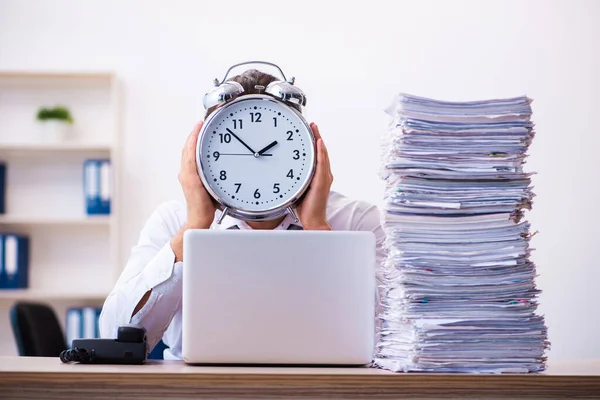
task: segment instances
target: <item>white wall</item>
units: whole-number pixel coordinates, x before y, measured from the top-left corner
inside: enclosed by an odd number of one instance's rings
[[[124,213],[128,216],[122,230],[126,249],[133,244],[145,219],[162,200],[182,198],[176,177],[181,146],[190,129],[203,114],[201,99],[214,77],[221,77],[230,64],[251,59],[264,59],[279,63],[286,73],[296,76],[298,85],[308,94],[308,117],[319,124],[331,154],[336,189],[352,197],[380,203],[383,187],[377,176],[379,137],[387,122],[382,110],[398,91],[445,99],[463,100],[526,94],[534,98],[533,108],[538,133],[531,151],[529,169],[540,172],[535,178],[536,203],[529,219],[540,232],[534,242],[540,275],[538,282],[544,292],[541,304],[549,325],[553,360],[600,357],[599,291],[595,288],[600,276],[600,248],[596,227],[600,225],[597,150],[600,146],[600,134],[594,121],[600,107],[600,51],[600,1],[378,1],[349,2],[299,1],[291,3],[234,0],[229,2],[139,1],[46,1],[0,0],[0,70],[116,70],[124,86]]]

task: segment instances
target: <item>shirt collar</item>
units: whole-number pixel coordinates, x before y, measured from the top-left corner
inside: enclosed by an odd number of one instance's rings
[[[227,215],[223,220],[220,225],[216,223],[216,221],[220,215],[219,211],[217,216],[216,214],[215,222],[213,224],[213,229],[224,230],[232,228],[233,226],[237,226],[241,230],[250,230],[254,229],[244,221]],[[274,230],[287,230],[291,224],[297,225],[302,227],[301,221],[295,222],[290,214],[287,214],[283,221],[276,227],[275,226]]]

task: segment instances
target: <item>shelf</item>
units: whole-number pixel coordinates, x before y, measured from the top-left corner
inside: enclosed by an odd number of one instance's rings
[[[110,152],[113,146],[100,144],[93,144],[73,142],[65,142],[63,143],[10,143],[0,144],[0,152],[47,152],[51,153],[60,152]]]
[[[58,70],[54,71],[37,71],[33,70],[27,71],[10,71],[6,70],[4,71],[0,71],[0,78],[19,79],[81,79],[104,80],[109,80],[115,78],[115,73],[108,71],[62,71]]]
[[[72,306],[100,306],[104,302],[121,272],[124,261],[121,255],[123,244],[119,237],[122,223],[120,211],[121,193],[122,123],[124,117],[122,103],[122,87],[120,78],[112,71],[71,69],[33,70],[14,70],[0,69],[0,161],[5,164],[5,214],[0,214],[0,233],[25,235],[29,237],[29,289],[0,289],[0,354],[9,350],[15,352],[9,321],[8,308],[16,302],[25,301],[51,304],[64,325],[65,309]],[[111,215],[86,215],[84,184],[85,179],[84,162],[89,159],[111,159]],[[62,104],[72,112],[74,122],[65,141],[53,142],[43,126],[36,119],[37,111],[42,107],[50,107]]]
[[[108,226],[111,221],[110,215],[87,216],[77,217],[42,217],[28,216],[10,215],[0,215],[0,224],[21,225],[83,225],[87,226],[92,225],[96,225],[100,226],[104,225]]]
[[[28,289],[0,289],[0,302],[5,301],[32,300],[85,300],[104,301],[108,295],[108,292],[85,293],[69,292],[59,292]]]

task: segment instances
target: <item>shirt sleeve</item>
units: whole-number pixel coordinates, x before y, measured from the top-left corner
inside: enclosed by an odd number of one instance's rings
[[[375,205],[367,205],[362,212],[357,213],[353,219],[352,230],[361,231],[369,231],[375,233],[376,243],[376,266],[375,264],[377,290],[376,291],[376,300],[377,310],[380,311],[380,297],[381,299],[380,287],[381,283],[380,278],[380,268],[387,255],[384,244],[386,235],[381,222],[381,212]]]
[[[376,238],[376,262],[377,266],[381,265],[387,255],[384,246],[385,237],[386,237],[384,230],[381,223],[381,214],[378,208],[373,205],[369,205],[359,214],[355,218],[352,229],[358,231],[370,231],[374,233]]]
[[[130,323],[138,323],[147,329],[149,350],[160,340],[177,310],[181,308],[182,282],[181,284],[182,263],[175,263],[175,256],[170,245],[170,240],[179,230],[181,226],[176,214],[176,205],[172,202],[164,204],[157,209],[147,221],[140,235],[138,244],[133,248],[129,259],[120,277],[104,303],[99,321],[101,338],[116,338],[118,326]],[[152,289],[152,293],[143,308],[132,318],[133,311],[145,293]]]

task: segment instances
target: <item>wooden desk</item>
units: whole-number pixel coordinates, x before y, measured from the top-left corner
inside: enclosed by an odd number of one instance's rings
[[[536,397],[545,399],[563,397],[600,397],[600,360],[552,364],[546,373],[526,375],[407,374],[367,368],[334,368],[204,367],[188,366],[181,362],[151,362],[142,366],[124,366],[61,364],[57,358],[0,357],[0,399],[40,398],[47,399],[123,399],[212,398],[361,398],[368,399],[401,398],[439,398],[460,397],[513,398]]]

